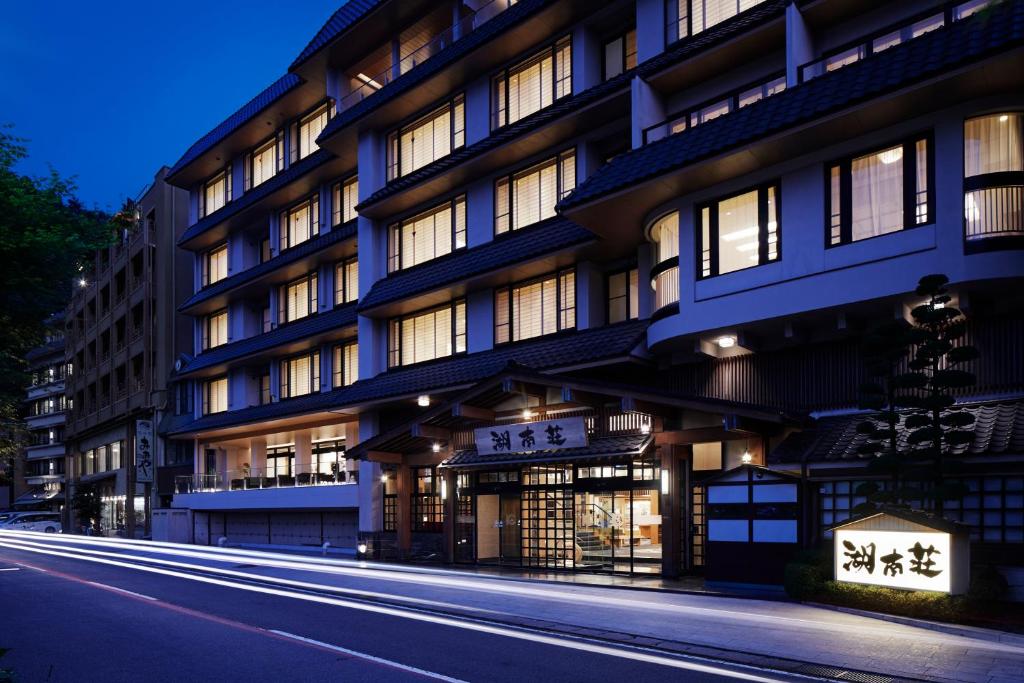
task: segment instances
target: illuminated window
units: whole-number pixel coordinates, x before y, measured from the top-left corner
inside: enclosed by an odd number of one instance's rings
[[[202,411],[204,415],[223,412],[228,409],[228,377],[220,377],[220,378],[209,380],[202,383]]]
[[[635,67],[637,62],[636,29],[631,29],[624,34],[620,35],[604,44],[604,79],[607,80]]]
[[[228,342],[228,314],[226,309],[207,316],[203,321],[202,349],[207,350]]]
[[[965,236],[968,242],[997,237],[1024,237],[1024,115],[1018,112],[1007,112],[968,119],[964,125]]]
[[[466,246],[466,198],[462,195],[418,215],[391,225],[389,230],[388,263],[388,271],[392,272],[434,259]]]
[[[199,197],[200,201],[199,212],[200,218],[211,214],[224,206],[231,198],[231,169],[229,165],[226,169],[204,183]]]
[[[440,476],[434,467],[412,468],[412,473],[414,488],[412,499],[412,531],[441,531],[443,525],[444,511],[444,503],[440,494],[441,489]]]
[[[575,327],[575,271],[567,270],[555,275],[538,280],[497,289],[495,293],[495,345],[550,334]]]
[[[922,137],[837,162],[828,167],[826,200],[829,223],[829,244],[833,246],[857,241],[928,223],[933,220],[933,201],[930,191],[930,176],[929,141]]]
[[[358,342],[350,342],[333,347],[333,377],[332,386],[336,388],[350,385],[358,380]]]
[[[701,255],[701,276],[706,277],[723,274],[774,261],[779,258],[778,184],[769,184],[756,189],[699,206],[697,212],[700,229],[698,248]]]
[[[330,108],[329,104],[324,104],[311,113],[301,118],[298,123],[292,125],[292,162],[302,159],[319,149],[316,140],[326,126],[330,115]]]
[[[738,14],[759,4],[765,0],[666,0],[667,20],[667,42],[671,43],[685,37],[696,35]]]
[[[396,179],[450,154],[453,150],[465,146],[465,109],[463,96],[459,95],[451,101],[411,124],[391,133],[388,137],[388,182]]]
[[[334,304],[337,305],[356,301],[358,297],[358,260],[354,257],[338,263],[335,267],[335,295]]]
[[[318,351],[280,361],[280,372],[281,398],[285,399],[311,394],[319,391],[319,376],[320,355]]]
[[[495,233],[500,234],[519,229],[554,216],[556,204],[574,189],[576,180],[575,150],[568,150],[518,173],[498,179],[495,184],[496,206]]]
[[[389,367],[404,366],[466,352],[466,321],[465,302],[460,300],[443,306],[391,320],[389,332]]]
[[[555,101],[572,93],[571,50],[571,40],[567,36],[550,47],[516,65],[499,73],[492,81],[492,130],[515,122],[550,105]]]
[[[315,272],[280,287],[279,294],[279,323],[282,324],[306,317],[317,312],[317,289],[318,281],[317,274]]]
[[[284,165],[284,140],[283,135],[279,134],[256,148],[248,155],[245,166],[245,186],[247,190],[259,185],[272,177],[282,170]]]
[[[607,281],[608,293],[608,320],[610,324],[638,318],[638,270],[635,267],[631,270],[610,274]]]
[[[655,248],[655,265],[651,273],[651,280],[655,295],[655,310],[679,301],[679,269],[678,265],[679,245],[679,213],[673,212],[657,220],[650,229],[650,238]]]
[[[281,213],[279,225],[280,237],[280,250],[282,251],[308,240],[319,233],[319,199],[317,195],[313,195],[308,199],[286,211]]]
[[[354,176],[346,180],[335,184],[332,189],[332,227],[354,220],[358,217],[354,207],[358,204],[358,178]]]
[[[202,284],[204,287],[215,283],[227,277],[228,267],[228,249],[225,243],[205,253],[202,257]]]

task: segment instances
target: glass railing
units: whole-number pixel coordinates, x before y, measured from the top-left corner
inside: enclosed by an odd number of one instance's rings
[[[286,473],[272,469],[249,468],[233,470],[222,473],[180,475],[175,478],[175,492],[179,494],[260,489],[271,489],[310,486],[345,485],[358,483],[358,472],[346,470],[342,467],[318,467],[308,466],[295,466],[293,471]]]
[[[800,70],[800,81],[804,82],[857,62],[872,54],[877,54],[897,45],[904,43],[947,25],[964,19],[981,10],[990,4],[992,0],[970,0],[966,2],[959,2],[937,10],[925,16],[920,16],[902,25],[881,32],[865,38],[854,45],[843,48],[802,66]]]
[[[348,75],[352,80],[362,83],[341,99],[337,108],[338,112],[346,110],[384,87],[399,77],[407,73],[513,5],[518,0],[493,0],[474,12],[464,17],[431,39],[423,45],[404,56],[385,70],[375,75],[368,75],[361,73]]]

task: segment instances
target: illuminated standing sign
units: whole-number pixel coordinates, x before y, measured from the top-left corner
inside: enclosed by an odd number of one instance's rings
[[[947,593],[964,593],[967,588],[969,560],[969,544],[966,534],[944,523],[942,529],[936,527],[927,516],[917,515],[919,521],[913,521],[914,513],[906,513],[895,516],[889,513],[879,513],[867,518],[834,527],[835,579],[841,582],[868,584],[900,589],[933,591]]]
[[[475,429],[474,434],[478,454],[519,453],[546,450],[554,450],[587,446],[587,435],[584,417],[570,417],[566,418],[523,423],[498,425]]]

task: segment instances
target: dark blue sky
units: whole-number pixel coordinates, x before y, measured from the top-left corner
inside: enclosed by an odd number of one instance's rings
[[[189,145],[285,72],[289,64],[343,0],[184,0],[127,2],[123,0],[27,0],[6,3],[0,23],[0,123],[14,123],[14,134],[29,139],[30,158],[19,170],[35,175],[46,174],[50,165],[64,176],[77,175],[78,195],[87,204],[115,210],[124,198],[141,191],[161,165],[172,165]]]

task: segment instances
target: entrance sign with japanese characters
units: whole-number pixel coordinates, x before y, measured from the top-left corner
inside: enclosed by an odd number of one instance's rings
[[[135,440],[136,445],[135,452],[136,483],[149,483],[153,482],[154,462],[153,422],[149,420],[137,420]]]
[[[525,423],[495,425],[474,430],[476,446],[479,454],[522,453],[527,452],[582,447],[588,445],[585,419],[582,417],[569,417],[561,419],[555,419]]]
[[[965,534],[934,527],[927,516],[921,515],[922,523],[907,519],[914,513],[902,514],[896,518],[888,513],[880,513],[870,517],[834,527],[835,575],[836,581],[876,585],[900,589],[933,591],[956,594],[965,592],[968,584],[969,544]]]

